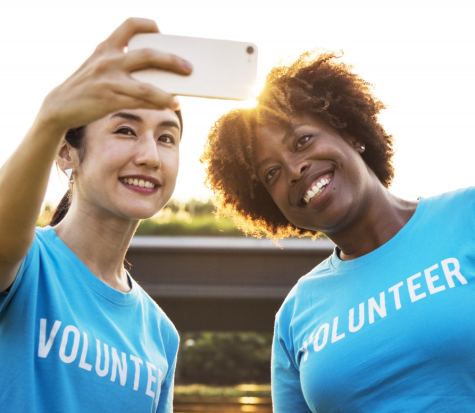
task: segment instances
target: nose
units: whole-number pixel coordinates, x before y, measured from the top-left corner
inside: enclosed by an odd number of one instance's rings
[[[161,165],[161,161],[159,152],[157,144],[154,135],[142,137],[144,138],[139,141],[139,149],[136,157],[135,158],[135,163],[138,165],[142,165],[152,169],[159,169]]]
[[[290,165],[289,168],[289,181],[291,185],[293,185],[301,179],[307,170],[308,170],[309,166],[307,162],[299,162],[294,165]]]

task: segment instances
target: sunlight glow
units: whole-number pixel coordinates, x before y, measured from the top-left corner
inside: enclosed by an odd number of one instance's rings
[[[356,73],[375,85],[375,94],[389,106],[382,117],[384,126],[395,139],[395,155],[396,176],[391,191],[402,198],[413,199],[473,184],[473,154],[475,150],[475,132],[470,121],[475,111],[475,79],[475,54],[471,52],[475,35],[475,3],[461,0],[383,2],[375,0],[324,2],[294,1],[290,4],[266,1],[258,2],[248,0],[223,2],[214,0],[151,3],[147,0],[121,2],[85,0],[79,3],[46,0],[40,3],[33,0],[20,0],[13,2],[0,2],[0,33],[2,40],[2,65],[0,109],[4,116],[0,138],[0,166],[17,146],[33,121],[44,98],[53,88],[72,74],[117,25],[131,15],[156,19],[162,33],[190,36],[252,41],[260,48],[255,92],[259,93],[270,69],[288,56],[297,57],[300,53],[320,47],[329,50],[344,50],[344,61],[354,65]],[[221,115],[236,107],[254,106],[254,100],[238,102],[190,98],[181,98],[184,121],[184,133],[180,151],[180,172],[174,197],[179,199],[206,198],[211,194],[204,186],[204,167],[198,160],[210,128]],[[53,172],[45,198],[54,205],[67,189],[63,179]]]

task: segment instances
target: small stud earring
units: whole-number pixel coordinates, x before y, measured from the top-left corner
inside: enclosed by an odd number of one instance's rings
[[[360,147],[360,150],[362,154],[365,150],[365,146],[363,143]]]
[[[72,173],[73,169],[71,168],[69,169],[67,169],[64,171],[67,176],[69,180],[69,182],[68,186],[71,187],[74,182],[73,178],[72,177]]]

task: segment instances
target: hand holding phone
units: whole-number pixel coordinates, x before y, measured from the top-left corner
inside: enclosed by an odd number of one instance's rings
[[[193,64],[193,71],[191,75],[184,76],[160,69],[147,69],[133,72],[132,76],[140,81],[151,84],[171,94],[177,95],[238,100],[244,100],[252,97],[256,77],[257,65],[257,47],[253,43],[167,35],[158,33],[136,34],[128,43],[128,50],[134,50],[144,48],[150,48],[177,55]]]

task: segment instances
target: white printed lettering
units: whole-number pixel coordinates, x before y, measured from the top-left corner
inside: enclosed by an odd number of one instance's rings
[[[41,317],[40,322],[39,347],[38,348],[38,357],[46,358],[50,351],[61,324],[60,320],[55,322],[49,335],[47,343],[46,340],[46,332],[47,320]]]
[[[113,347],[111,347],[112,362],[112,366],[111,381],[115,382],[117,369],[119,370],[120,382],[121,386],[125,386],[126,382],[127,374],[127,370],[126,353],[121,352],[122,359],[122,363],[121,363],[117,353],[117,350]]]
[[[455,258],[448,258],[441,262],[443,269],[444,273],[450,288],[454,288],[455,286],[453,279],[454,276],[459,280],[461,284],[467,284],[467,281],[460,272],[460,266],[459,261]],[[452,264],[454,268],[451,271],[449,268],[449,264]]]
[[[364,303],[360,303],[359,308],[359,321],[358,326],[354,327],[354,308],[350,309],[349,314],[349,331],[351,332],[355,332],[361,329],[364,324],[365,311],[364,310]]]
[[[392,292],[394,294],[395,306],[396,310],[400,309],[401,307],[401,303],[400,299],[399,288],[403,286],[403,282],[401,282],[397,284],[390,288],[389,288],[388,292]]]
[[[426,292],[424,284],[423,287],[418,279],[423,276],[421,271],[406,279],[409,296],[412,303],[447,289],[440,272],[442,268],[449,287],[453,288],[457,285],[464,285],[468,283],[467,279],[462,275],[460,263],[457,258],[448,258],[435,264],[424,270],[424,278],[428,287]],[[375,323],[375,312],[382,318],[387,317],[387,308],[385,298],[385,290],[379,294],[379,303],[374,296],[367,301],[368,308],[365,310],[366,301],[359,304],[358,326],[355,326],[355,317],[356,307],[349,309],[348,327],[348,331],[352,333],[359,331],[365,325],[365,311],[367,311],[369,324]],[[305,363],[312,352],[312,348],[311,344],[313,341],[313,351],[317,352],[323,349],[327,344],[329,340],[330,324],[326,323],[320,326],[315,332],[313,322],[308,331],[314,331],[303,343],[303,347],[298,351],[303,353],[301,358]],[[393,293],[394,305],[395,311],[402,308],[401,295],[405,294],[405,290],[400,288],[404,286],[404,280],[387,289],[388,293]],[[330,345],[346,337],[346,332],[338,333],[339,317],[334,317],[332,327],[331,341]],[[390,305],[390,315],[392,310],[392,305]],[[457,284],[454,282],[457,278]]]
[[[379,306],[376,302],[375,298],[373,297],[368,300],[368,312],[369,322],[370,324],[374,323],[375,319],[374,318],[374,313],[375,309],[376,311],[382,319],[383,318],[387,315],[385,303],[385,293],[381,291],[380,296],[380,302]]]
[[[75,327],[70,325],[65,327],[63,334],[60,348],[59,353],[61,360],[65,363],[69,363],[73,362],[76,358],[78,351],[80,338],[80,334],[79,330]],[[69,356],[66,355],[66,347],[68,343],[69,333],[74,333],[74,339],[73,346],[71,352]]]
[[[413,280],[420,277],[421,273],[420,272],[412,276],[407,279],[408,286],[408,290],[410,295],[411,301],[414,302],[423,298],[427,296],[425,292],[418,295],[414,292],[422,286],[419,284],[415,284],[414,285]]]
[[[79,367],[88,371],[91,371],[92,367],[92,365],[86,362],[86,359],[88,347],[88,341],[87,334],[84,331],[83,334],[84,341],[80,360]]]
[[[314,350],[317,352],[324,348],[326,344],[328,339],[329,329],[329,325],[330,324],[326,323],[320,327],[315,336],[314,345]],[[322,341],[320,345],[318,343],[320,335],[320,334],[323,330],[323,336]]]
[[[135,377],[133,390],[137,390],[139,386],[140,372],[140,364],[143,364],[143,361],[139,358],[133,355],[130,355],[130,359],[135,363]]]
[[[96,360],[95,369],[97,374],[101,377],[102,377],[106,376],[109,370],[109,354],[108,345],[104,343],[104,368],[102,369],[100,368],[101,360],[101,345],[100,341],[96,338],[96,345],[97,349]]]
[[[153,376],[152,369],[154,370],[158,369],[155,366],[147,361],[146,362],[148,374],[148,380],[147,384],[146,393],[147,395],[153,398],[155,397],[155,391],[154,393],[151,389],[152,383],[156,382],[156,378]]]
[[[438,264],[436,264],[425,270],[424,271],[425,276],[429,291],[430,294],[434,294],[441,291],[445,290],[447,288],[443,285],[441,285],[437,287],[434,287],[434,282],[438,280],[440,276],[436,275],[431,276],[431,272],[437,269],[438,268]]]
[[[332,338],[331,342],[333,343],[342,339],[345,337],[345,333],[341,333],[340,335],[337,334],[338,324],[338,317],[335,317],[333,322],[332,331]]]

